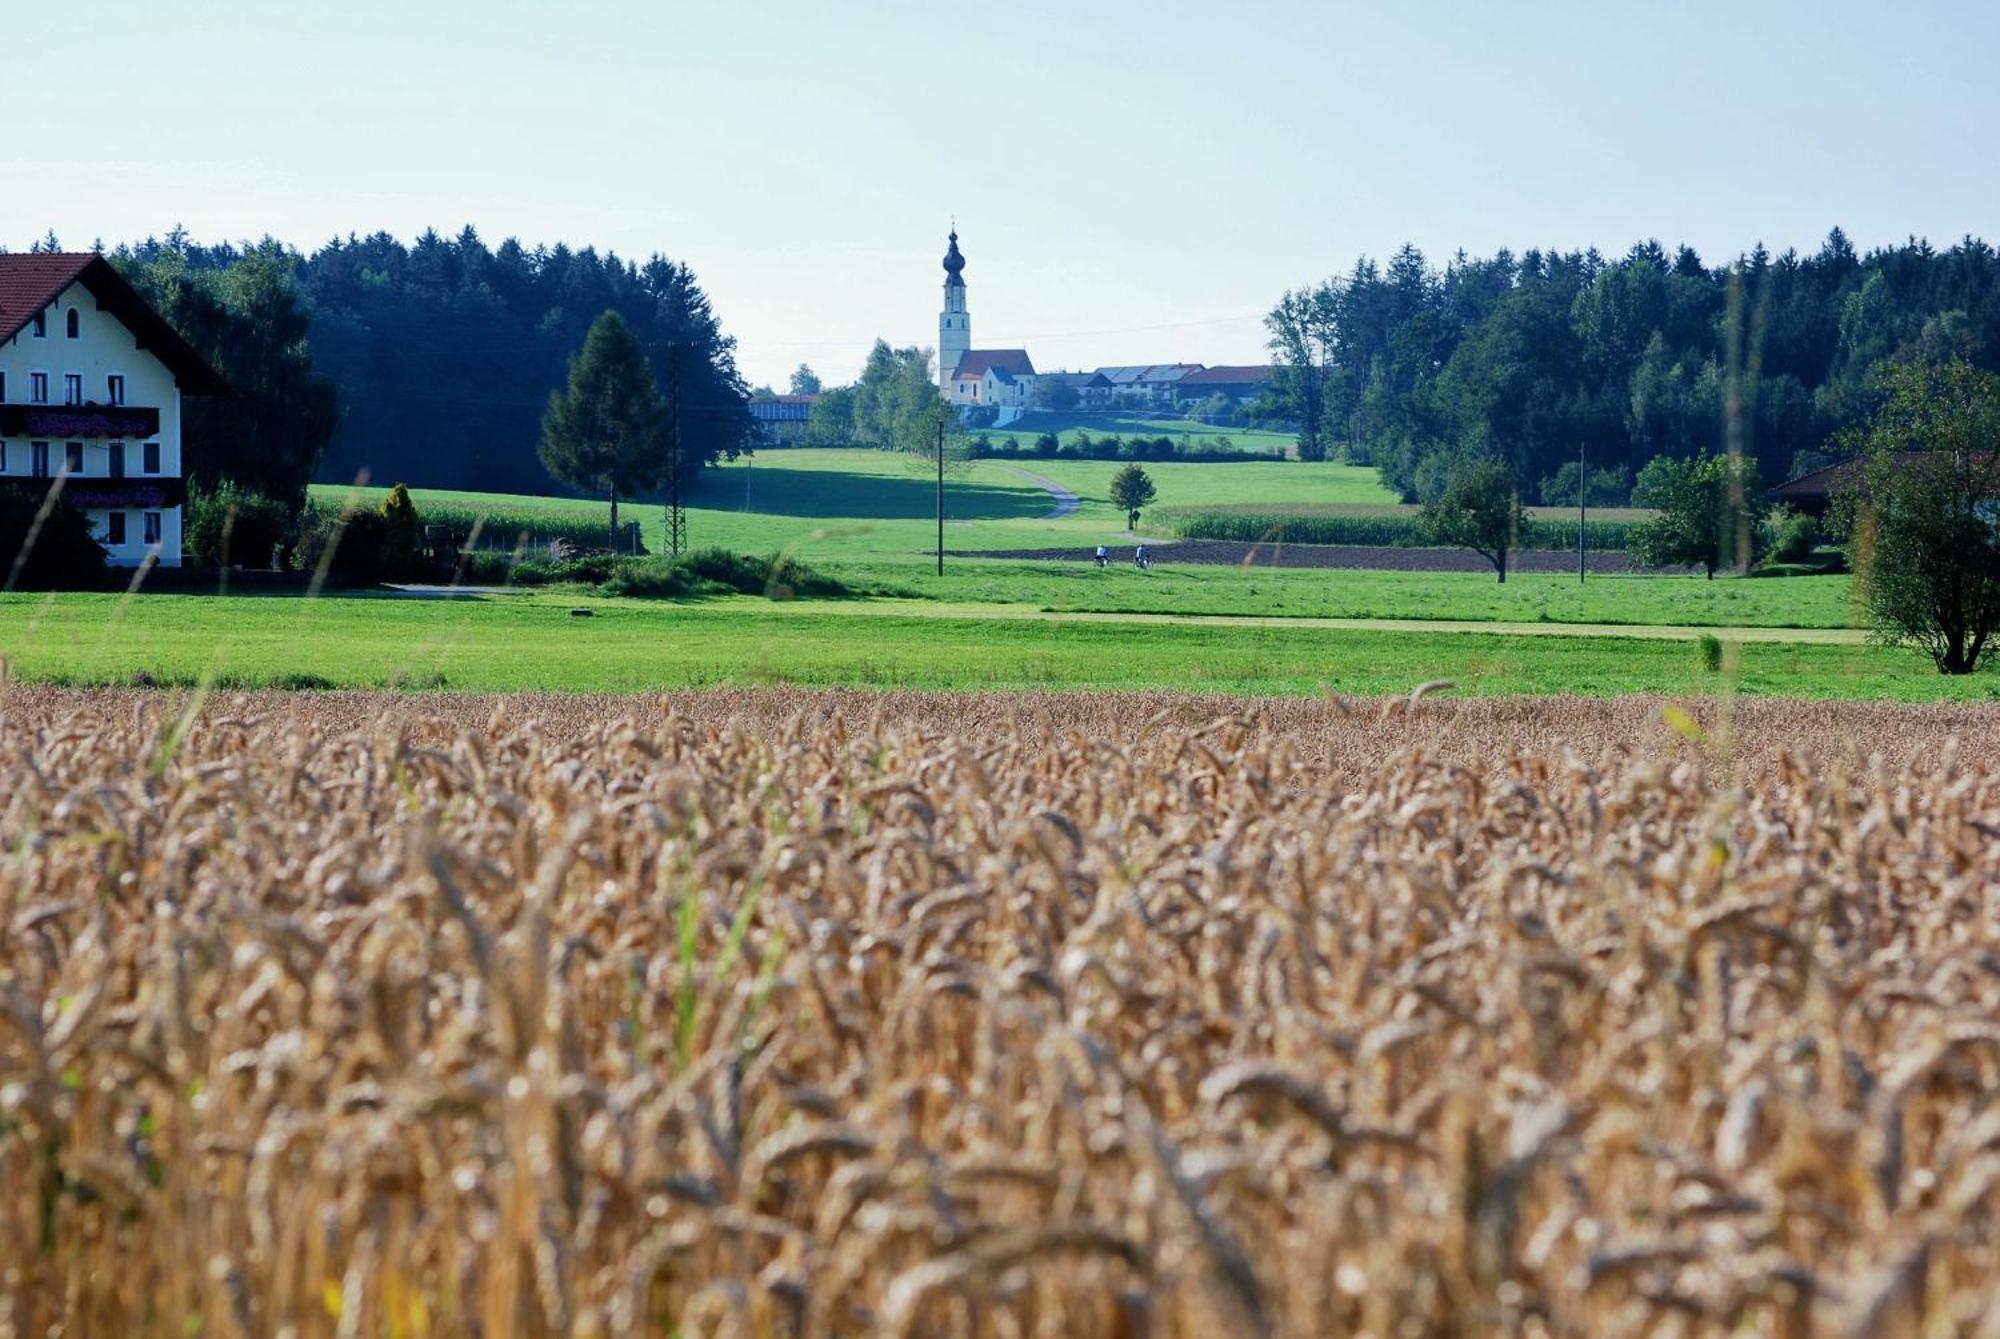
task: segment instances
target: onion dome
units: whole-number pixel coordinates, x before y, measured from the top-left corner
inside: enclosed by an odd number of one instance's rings
[[[948,276],[946,282],[947,286],[963,286],[962,272],[965,266],[965,259],[958,247],[958,238],[955,230],[950,233],[948,249],[942,261],[942,266]]]

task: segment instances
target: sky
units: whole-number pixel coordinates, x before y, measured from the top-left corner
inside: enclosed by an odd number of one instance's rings
[[[225,0],[0,0],[12,72],[0,135],[0,245],[20,250],[52,229],[69,248],[139,239],[182,225],[204,242],[273,236],[308,250],[338,234],[458,230],[686,261],[701,279],[751,381],[779,384],[803,361],[834,383],[853,377],[873,340],[935,345],[945,233],[958,221],[976,347],[1026,347],[1043,370],[1115,363],[1266,361],[1261,316],[1282,292],[1414,242],[1436,261],[1508,247],[1598,248],[1613,256],[1643,238],[1693,245],[1714,264],[1753,247],[1814,249],[1836,223],[1861,247],[2000,234],[2000,4],[1933,0],[1397,4],[1294,0],[919,4],[890,0],[565,0],[355,0],[313,5]]]

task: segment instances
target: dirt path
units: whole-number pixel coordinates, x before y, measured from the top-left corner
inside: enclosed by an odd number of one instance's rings
[[[1191,564],[1326,569],[1363,569],[1437,572],[1470,571],[1491,572],[1491,564],[1475,553],[1458,549],[1265,543],[1259,544],[1211,540],[1148,540],[1148,547],[1155,565]],[[1090,547],[1054,547],[1034,549],[968,551],[949,556],[1089,562],[1095,553]],[[1510,556],[1510,572],[1575,572],[1576,556],[1573,552],[1518,551]],[[1616,573],[1637,570],[1685,571],[1693,569],[1640,569],[1625,551],[1599,551],[1586,554],[1589,572]],[[1126,544],[1109,550],[1114,562],[1131,562],[1134,548]]]
[[[1055,505],[1052,511],[1037,519],[1048,521],[1060,520],[1077,512],[1080,507],[1080,500],[1076,494],[1055,481],[1017,466],[1008,466],[1011,472],[1037,485],[1049,493]]]

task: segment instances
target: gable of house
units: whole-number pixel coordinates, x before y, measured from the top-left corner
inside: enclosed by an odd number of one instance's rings
[[[221,394],[227,386],[199,354],[102,256],[91,253],[0,254],[0,345],[26,331],[38,313],[45,312],[74,285],[80,285],[95,301],[96,308],[112,316],[132,334],[138,347],[156,357],[172,374],[179,389],[190,394]],[[59,337],[62,332],[50,330],[50,337]]]

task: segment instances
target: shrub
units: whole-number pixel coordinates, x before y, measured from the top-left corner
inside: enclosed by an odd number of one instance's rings
[[[1712,634],[1703,634],[1697,641],[1697,657],[1700,668],[1707,673],[1718,673],[1722,666],[1723,650],[1721,641]]]
[[[11,577],[13,589],[84,589],[103,583],[106,555],[83,512],[59,500],[45,516],[39,516],[45,497],[38,492],[10,489],[0,492],[0,574],[0,581]]]
[[[1767,514],[1761,523],[1761,549],[1775,562],[1785,564],[1801,563],[1810,558],[1820,539],[1820,528],[1817,519],[1789,507],[1778,507]]]
[[[310,504],[301,523],[299,540],[291,557],[295,570],[317,572],[324,567],[329,577],[342,585],[365,586],[377,585],[388,577],[383,561],[387,522],[380,511],[356,510],[350,513]]]
[[[381,512],[384,521],[382,563],[385,572],[393,578],[410,579],[423,575],[425,566],[422,548],[422,521],[404,483],[398,482],[383,501]]]
[[[224,480],[212,487],[190,486],[184,516],[183,542],[184,560],[200,566],[235,566],[256,570],[283,566],[283,552],[295,540],[298,518],[289,506],[260,492],[239,487],[234,481]]]
[[[1049,458],[1056,456],[1061,444],[1057,435],[1051,432],[1044,432],[1037,437],[1034,444],[1034,452],[1038,457]]]

